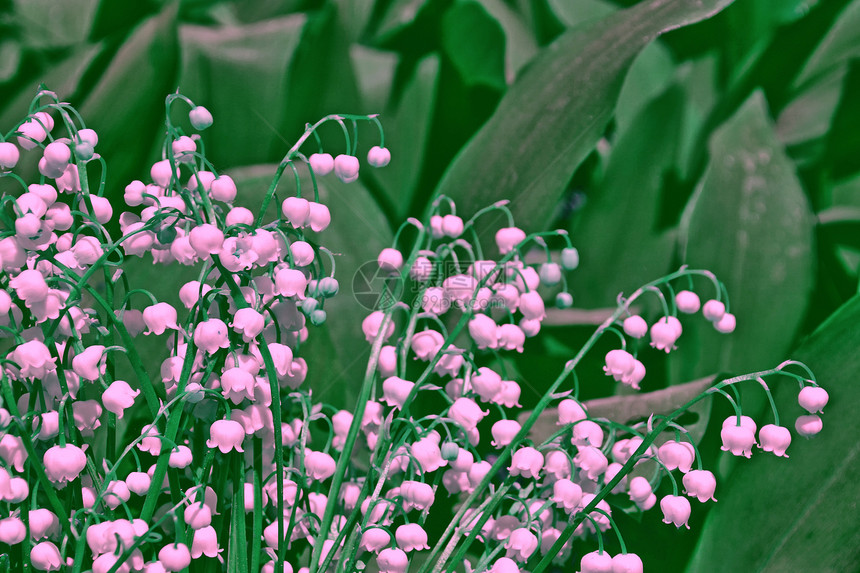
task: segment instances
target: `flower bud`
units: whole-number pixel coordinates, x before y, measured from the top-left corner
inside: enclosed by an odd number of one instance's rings
[[[213,117],[211,113],[208,109],[202,106],[194,106],[189,112],[189,119],[191,124],[195,130],[200,131],[205,130],[213,124]]]
[[[391,156],[390,157],[390,152],[387,148],[383,148],[378,146],[374,146],[369,150],[367,158],[369,164],[374,167],[383,167],[389,164]]]
[[[339,179],[345,183],[350,183],[358,179],[359,169],[359,162],[357,158],[353,156],[341,154],[334,159],[334,163],[333,165],[335,174]]]

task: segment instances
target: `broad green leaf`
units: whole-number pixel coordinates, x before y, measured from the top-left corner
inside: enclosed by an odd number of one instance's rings
[[[498,23],[504,31],[505,39],[505,78],[508,84],[513,82],[521,70],[534,56],[538,50],[537,42],[520,16],[501,0],[477,0],[481,5]]]
[[[473,0],[460,0],[447,10],[442,20],[441,38],[443,50],[452,62],[467,86],[485,86],[499,90],[504,90],[506,84],[505,73],[505,36],[501,25],[491,17],[479,3]]]
[[[616,5],[608,1],[600,0],[549,0],[548,3],[554,13],[565,26],[572,28],[589,21],[604,18],[618,9]]]
[[[628,72],[618,98],[616,109],[615,122],[620,132],[630,127],[635,117],[652,99],[665,90],[672,78],[675,71],[675,66],[669,50],[659,41],[655,41],[644,48],[640,54],[635,58]]]
[[[362,292],[356,293],[363,285],[361,280],[352,285],[359,267],[367,263],[375,269],[378,253],[392,242],[393,235],[387,221],[370,195],[360,182],[345,184],[332,175],[318,179],[321,202],[329,207],[332,217],[331,227],[311,238],[332,251],[336,260],[335,278],[339,281],[339,294],[325,301],[326,321],[320,328],[308,324],[309,338],[296,355],[304,357],[309,366],[307,385],[313,389],[315,399],[343,408],[352,408],[363,378],[370,349],[361,330],[361,322],[372,310],[361,305],[367,301]],[[276,165],[262,165],[241,168],[230,172],[237,184],[240,194],[237,204],[256,210],[272,179]],[[278,197],[282,200],[293,192],[294,181],[290,176],[281,180]],[[302,188],[307,197],[312,188],[309,178],[302,177]]]
[[[853,510],[860,501],[856,478],[860,470],[860,448],[855,431],[860,388],[857,384],[860,356],[856,350],[860,340],[860,297],[854,297],[827,320],[791,357],[807,364],[831,397],[823,417],[823,431],[812,440],[803,439],[793,431],[795,417],[806,413],[797,404],[798,384],[789,378],[775,378],[770,382],[780,414],[780,424],[791,429],[793,441],[787,452],[790,458],[780,459],[757,450],[750,461],[741,459],[729,482],[719,484],[716,496],[719,501],[710,512],[688,571],[771,573],[840,572],[855,571],[860,554],[860,513]]]
[[[386,110],[391,92],[394,74],[399,58],[396,53],[372,49],[359,44],[352,44],[350,48],[350,58],[355,71],[362,103],[366,110]],[[382,118],[389,124],[388,118]]]
[[[17,41],[10,39],[5,39],[0,42],[0,84],[1,84],[13,78],[17,72],[22,58],[22,53],[21,44]]]
[[[167,5],[160,14],[143,21],[125,41],[79,109],[81,114],[99,135],[97,150],[105,159],[109,168],[108,176],[113,184],[108,186],[107,194],[110,198],[121,191],[127,183],[142,176],[153,140],[161,133],[164,123],[164,97],[175,89],[178,53],[176,22],[176,5]]]
[[[570,275],[572,290],[580,307],[593,308],[611,305],[620,292],[629,293],[639,286],[669,272],[675,243],[674,232],[658,230],[661,195],[665,174],[672,166],[677,155],[684,109],[683,91],[674,85],[642,109],[611,150],[604,178],[598,186],[590,191],[585,205],[575,222],[571,235],[575,244],[580,246],[581,256],[580,267]]]
[[[300,14],[251,24],[220,27],[185,25],[180,28],[183,62],[179,84],[180,91],[198,104],[206,107],[213,113],[214,123],[203,135],[206,145],[207,157],[219,168],[277,160],[287,148],[281,128],[285,114],[286,87],[284,77],[297,47],[306,18]]]
[[[860,95],[860,60],[853,60],[848,66],[848,71],[842,87],[842,95],[833,117],[830,129],[826,135],[826,148],[821,158],[822,168],[831,178],[845,179],[857,174],[860,167],[857,157],[860,152],[860,110],[856,104]]]
[[[437,192],[454,198],[463,214],[468,215],[500,199],[509,199],[520,226],[531,229],[544,227],[575,168],[592,150],[612,115],[625,73],[640,50],[663,32],[696,22],[713,15],[729,4],[731,0],[706,0],[693,5],[650,0],[616,13],[599,22],[567,32],[540,54],[507,92],[493,116],[456,157],[437,188]]]
[[[393,151],[391,163],[386,167],[379,169],[367,169],[371,178],[379,182],[387,202],[391,207],[398,224],[403,219],[409,215],[408,210],[419,182],[424,159],[428,149],[427,144],[433,119],[434,106],[437,99],[439,76],[439,56],[431,55],[422,60],[416,69],[414,77],[406,87],[396,107],[383,115],[381,119],[385,130],[386,146]]]
[[[784,107],[777,121],[777,136],[786,146],[790,146],[808,142],[812,140],[822,140],[827,133],[840,100],[843,84],[848,71],[848,66],[840,66],[827,73],[798,93],[790,103]]]
[[[697,168],[695,161],[698,153],[697,145],[702,139],[700,135],[707,118],[717,103],[720,95],[716,82],[718,63],[715,55],[710,55],[695,60],[686,62],[678,68],[677,80],[685,91],[685,113],[682,125],[682,139],[679,149],[679,157],[677,163],[679,174],[682,180],[690,178]]]
[[[370,17],[371,17],[376,3],[374,0],[335,0],[339,11],[340,19],[345,23],[345,30],[350,41],[354,42],[358,41],[366,27]]]
[[[291,141],[303,134],[305,123],[332,113],[364,113],[366,110],[356,109],[360,104],[358,86],[350,58],[349,43],[344,31],[344,25],[334,5],[328,4],[321,10],[310,15],[301,35],[300,43],[290,64],[287,77],[277,80],[287,86],[286,97],[280,104],[285,114],[279,130]],[[328,149],[330,153],[341,153],[335,147]],[[344,140],[339,136],[336,141],[341,146]],[[368,114],[380,110],[367,110]]]
[[[853,0],[841,13],[827,34],[810,57],[795,80],[794,87],[801,86],[815,77],[851,60],[860,57],[860,0]]]
[[[698,373],[753,370],[767,367],[784,355],[792,342],[809,300],[814,278],[813,223],[810,209],[793,167],[776,138],[762,94],[756,91],[730,120],[714,133],[710,141],[710,162],[683,222],[685,237],[683,262],[694,268],[706,268],[715,273],[728,289],[731,311],[737,318],[737,329],[730,337],[719,334],[700,316],[684,323],[685,332],[679,342],[684,351],[676,357],[688,368],[680,370],[679,379],[688,379]],[[710,285],[702,298],[713,298]]]
[[[26,46],[39,49],[67,47],[84,42],[88,37],[99,0],[66,0],[59,2],[52,0],[14,0],[13,17],[21,34],[20,38]]]

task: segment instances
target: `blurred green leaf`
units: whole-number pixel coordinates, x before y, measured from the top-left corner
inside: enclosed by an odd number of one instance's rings
[[[720,371],[745,371],[768,367],[784,355],[793,341],[811,294],[814,274],[813,223],[810,209],[793,167],[776,138],[762,94],[757,91],[729,121],[715,132],[710,141],[710,163],[692,201],[681,230],[685,233],[683,262],[693,267],[710,269],[727,287],[738,329],[730,336],[720,335],[707,320],[695,319],[684,324],[685,332],[680,342],[685,350],[676,357],[684,366],[676,378],[687,379],[701,373]],[[714,295],[709,291],[702,295],[709,298]]]
[[[684,180],[691,178],[696,168],[695,161],[698,152],[697,145],[705,140],[699,136],[706,123],[706,119],[720,99],[720,94],[716,82],[718,63],[715,54],[694,60],[688,61],[677,68],[677,81],[685,89],[685,113],[682,125],[682,137],[677,164],[680,179]]]
[[[346,34],[351,42],[356,42],[362,35],[374,10],[375,0],[334,0],[338,8],[340,18],[344,25]]]
[[[82,43],[87,39],[99,0],[64,0],[60,2],[53,0],[14,0],[14,18],[20,32],[20,40],[29,47],[38,49],[66,47]]]
[[[309,366],[307,385],[312,388],[315,399],[332,404],[339,408],[352,408],[363,380],[370,348],[361,329],[361,322],[372,310],[362,306],[353,287],[353,280],[359,268],[367,262],[375,270],[378,253],[393,242],[393,234],[387,221],[371,196],[360,182],[345,184],[332,175],[318,179],[321,202],[329,207],[332,217],[332,225],[320,234],[319,241],[335,255],[336,263],[335,277],[339,283],[339,293],[334,297],[326,300],[324,307],[329,319],[319,328],[308,324],[309,338],[296,355],[305,358]],[[230,174],[236,182],[240,193],[237,204],[256,210],[271,182],[276,165],[260,165],[231,170]],[[280,183],[279,199],[293,194],[293,179],[289,177]],[[312,189],[310,178],[303,175],[302,184],[304,190]],[[311,240],[319,240],[311,232]]]
[[[671,55],[667,48],[659,41],[655,41],[645,47],[634,60],[629,69],[618,97],[615,114],[615,121],[618,131],[623,131],[629,127],[640,110],[654,98],[664,91],[673,77],[675,66]]]
[[[208,159],[220,168],[277,160],[287,148],[281,128],[287,108],[284,104],[287,89],[284,77],[298,45],[306,19],[302,14],[243,25],[216,27],[185,25],[180,28],[182,51],[182,66],[179,85],[180,91],[198,104],[206,107],[213,113],[214,123],[204,134]]]
[[[477,0],[483,7],[498,23],[502,27],[505,37],[505,78],[508,84],[512,83],[520,71],[534,56],[538,51],[537,42],[521,17],[501,0]]]
[[[611,306],[620,292],[630,293],[639,286],[669,272],[675,244],[675,231],[660,231],[657,226],[665,173],[671,168],[676,158],[684,109],[683,91],[674,85],[642,109],[611,150],[604,179],[589,195],[584,207],[577,217],[571,234],[575,244],[581,246],[581,262],[577,270],[569,276],[578,307],[591,308]]]
[[[15,76],[21,62],[22,55],[21,45],[18,41],[10,39],[5,39],[0,42],[0,83],[6,82]]]
[[[158,15],[148,19],[135,29],[118,51],[79,109],[81,114],[99,135],[98,152],[104,156],[110,170],[108,176],[113,184],[108,186],[107,197],[113,197],[122,190],[127,183],[142,176],[152,142],[163,129],[164,97],[175,89],[178,53],[176,22],[176,4],[170,4]]]
[[[112,36],[118,32],[131,28],[145,17],[158,11],[159,4],[152,0],[143,0],[135,2],[128,2],[124,0],[99,0],[94,15],[89,35],[90,39],[101,39],[107,36]]]
[[[572,28],[589,21],[603,18],[618,10],[618,7],[609,1],[601,0],[548,0],[548,3],[553,12],[565,26]]]
[[[284,111],[284,119],[280,126],[281,131],[290,142],[298,137],[304,132],[305,123],[332,113],[359,113],[380,111],[355,109],[360,103],[358,86],[350,57],[349,42],[344,31],[344,24],[334,6],[328,3],[321,10],[310,15],[301,35],[301,41],[289,67],[285,83],[287,87],[286,98],[281,100],[280,106]],[[337,137],[332,143],[343,145],[343,138]],[[329,153],[339,153],[339,147],[331,147]]]
[[[853,0],[841,13],[826,35],[809,58],[794,82],[794,86],[801,86],[812,79],[852,59],[860,57],[860,0]]]
[[[536,58],[505,95],[493,116],[457,156],[437,187],[437,192],[454,197],[462,213],[468,215],[499,199],[510,199],[520,226],[531,229],[547,226],[554,208],[575,168],[591,151],[612,115],[625,73],[640,50],[662,32],[707,18],[729,4],[731,0],[709,0],[695,4],[672,4],[651,0],[612,15],[598,23],[567,32]]]
[[[860,152],[860,107],[856,104],[860,96],[860,60],[853,60],[848,67],[848,73],[843,84],[842,95],[832,120],[830,129],[826,135],[826,146],[822,159],[822,170],[828,173],[828,177],[842,179],[850,177],[860,171],[860,163],[856,160]]]
[[[777,136],[785,145],[790,146],[808,142],[812,140],[821,140],[823,150],[823,139],[830,128],[831,122],[839,103],[843,85],[848,70],[846,66],[840,66],[827,73],[803,90],[789,103],[783,109],[777,121]]]
[[[447,10],[442,21],[442,47],[467,86],[482,85],[501,90],[506,87],[505,72],[505,34],[499,23],[492,18],[478,2],[471,0],[460,0]]]
[[[387,110],[395,69],[400,57],[395,53],[372,49],[359,44],[352,44],[350,48],[350,57],[355,71],[362,103],[367,111],[376,110]]]
[[[412,80],[407,86],[395,109],[385,114],[382,119],[386,137],[386,146],[394,151],[391,163],[384,168],[369,170],[370,177],[380,184],[397,224],[410,214],[409,209],[420,178],[423,162],[428,151],[428,142],[438,90],[439,59],[436,55],[427,57],[421,61]]]
[[[860,402],[860,387],[856,383],[860,365],[860,355],[856,351],[860,338],[860,297],[854,297],[826,321],[791,357],[811,367],[817,379],[831,397],[823,417],[824,429],[813,441],[801,440],[795,433],[788,460],[778,459],[767,453],[755,453],[750,461],[741,459],[728,484],[720,484],[716,495],[719,501],[710,512],[698,546],[687,571],[776,573],[839,572],[856,571],[860,553],[860,513],[852,509],[860,502],[856,481],[860,468],[860,448],[855,434],[857,406]],[[792,428],[795,415],[807,414],[797,406],[798,387],[792,379],[774,379],[771,384],[783,425]]]

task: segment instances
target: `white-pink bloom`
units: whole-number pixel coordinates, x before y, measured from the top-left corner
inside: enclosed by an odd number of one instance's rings
[[[651,346],[659,350],[665,350],[667,353],[676,348],[675,343],[682,333],[682,327],[680,322],[676,317],[670,316],[662,318],[652,325],[650,332],[652,341]]]
[[[237,188],[234,181],[227,175],[221,175],[212,181],[210,185],[210,195],[213,199],[225,202],[232,202],[235,198],[237,194]]]
[[[399,409],[403,407],[408,396],[415,384],[399,377],[393,376],[383,381],[383,396],[382,400],[388,405]]]
[[[366,551],[377,552],[389,545],[391,538],[390,534],[384,529],[377,527],[368,527],[362,534],[360,541],[360,549]]]
[[[492,446],[498,448],[502,448],[510,444],[516,435],[521,430],[521,425],[515,420],[502,419],[494,423],[491,429],[491,433],[493,437]]]
[[[453,404],[449,407],[448,416],[463,427],[467,431],[476,427],[479,422],[489,413],[489,410],[483,410],[472,399],[462,397],[455,400]]]
[[[325,230],[331,224],[331,215],[327,206],[319,203],[311,202],[310,205],[310,227],[315,232],[320,232]]]
[[[72,365],[74,372],[84,380],[93,381],[97,380],[100,376],[105,374],[106,370],[106,360],[105,347],[101,345],[93,345],[85,348],[81,353],[75,355],[72,361]]]
[[[205,526],[194,530],[191,552],[192,559],[196,559],[203,555],[210,557],[216,557],[223,549],[219,548],[217,534],[213,526]]]
[[[16,516],[12,516],[6,518],[0,519],[0,542],[10,545],[15,545],[22,542],[26,537],[26,528],[22,520]]]
[[[160,302],[147,307],[143,311],[143,320],[147,327],[147,331],[144,332],[145,335],[153,334],[160,335],[164,333],[166,329],[178,330],[177,317],[176,309],[168,303]]]
[[[552,499],[558,508],[563,509],[566,513],[571,514],[580,504],[583,493],[581,487],[569,479],[564,478],[556,481],[553,485],[553,494]]]
[[[408,566],[408,558],[405,552],[398,548],[389,548],[381,550],[376,559],[379,573],[404,573]]]
[[[60,487],[64,487],[67,482],[75,480],[80,474],[86,465],[86,456],[82,450],[73,444],[67,444],[64,446],[54,446],[47,450],[43,457],[43,464],[48,478]]]
[[[48,372],[56,370],[55,361],[46,345],[41,340],[30,340],[16,347],[11,356],[12,360],[20,366],[20,372],[23,377],[28,378],[44,378]]]
[[[531,447],[523,447],[514,452],[512,457],[511,466],[508,468],[512,476],[521,476],[529,478],[537,478],[544,463],[543,455],[536,449]]]
[[[311,264],[315,257],[314,249],[310,244],[304,241],[294,241],[289,246],[289,250],[291,254],[293,264],[298,267],[303,267]]]
[[[395,537],[398,547],[407,553],[412,551],[429,549],[428,540],[428,536],[423,527],[416,523],[408,523],[398,527],[395,532]]]
[[[286,268],[282,268],[275,273],[275,293],[282,296],[287,297],[295,296],[300,299],[304,299],[308,281],[304,274],[300,271],[296,269]]]
[[[507,557],[515,559],[521,562],[527,561],[531,556],[537,550],[539,543],[536,535],[527,528],[520,527],[513,530],[504,545]]]
[[[250,342],[256,338],[263,330],[265,321],[264,316],[253,308],[247,307],[236,311],[231,322],[231,326],[235,332],[242,334],[243,338],[245,342]]]
[[[608,460],[601,450],[592,446],[578,447],[578,452],[573,461],[575,465],[585,472],[588,478],[595,481],[604,473],[608,466]]]
[[[419,360],[427,361],[435,357],[441,349],[444,339],[441,333],[434,330],[427,329],[413,335],[410,345],[412,350]]]
[[[227,326],[221,319],[213,318],[202,322],[197,325],[194,332],[194,343],[200,348],[210,355],[216,353],[220,348],[229,348],[228,331]]]
[[[40,571],[55,571],[60,570],[63,565],[59,550],[55,544],[49,541],[44,541],[34,545],[30,552],[30,561],[33,567]]]
[[[685,493],[691,497],[696,497],[699,501],[703,503],[709,500],[717,501],[713,496],[716,488],[716,479],[712,472],[705,470],[692,470],[683,476],[682,481],[685,488]]]
[[[470,382],[472,388],[478,395],[482,401],[492,401],[501,390],[502,384],[501,377],[494,371],[486,367],[480,367],[477,373],[472,375]]]
[[[363,320],[362,325],[362,330],[368,343],[372,344],[380,333],[382,324],[385,318],[385,314],[381,311],[374,311]],[[387,340],[394,332],[394,322],[390,320],[383,335],[383,340]]]
[[[117,415],[118,418],[122,418],[124,411],[133,405],[135,398],[140,394],[141,390],[134,390],[127,382],[120,380],[116,380],[102,393],[102,403],[107,410]]]
[[[525,240],[526,236],[525,232],[518,228],[514,227],[500,228],[495,235],[496,243],[501,254],[506,254],[513,250],[516,245]]]
[[[664,516],[663,523],[672,524],[679,528],[683,526],[689,529],[688,521],[691,514],[691,507],[689,501],[683,496],[665,495],[660,502],[660,506]]]
[[[441,451],[437,441],[430,436],[426,436],[411,445],[411,452],[413,456],[419,463],[423,472],[431,472],[448,464],[441,458]]]
[[[159,551],[158,556],[159,560],[166,570],[172,572],[179,571],[189,566],[191,562],[191,555],[187,545],[180,543],[173,543],[165,546]]]
[[[506,350],[515,350],[521,354],[524,350],[523,346],[525,341],[525,334],[521,328],[514,324],[503,324],[498,327],[497,334],[498,346]]]
[[[216,420],[210,427],[210,437],[207,441],[207,447],[212,448],[217,447],[221,452],[225,454],[232,450],[240,452],[244,452],[242,445],[246,435],[243,426],[238,422],[231,420]]]
[[[823,413],[823,409],[827,404],[829,400],[829,394],[823,388],[816,386],[806,386],[799,392],[798,399],[799,405],[805,410],[811,414],[819,413]]]
[[[324,481],[334,474],[336,467],[334,459],[328,453],[313,451],[308,451],[305,456],[305,467],[307,475],[310,479],[318,481]]]
[[[192,229],[189,233],[189,241],[197,256],[204,260],[211,255],[220,253],[222,247],[225,239],[223,232],[215,225],[204,223]]]

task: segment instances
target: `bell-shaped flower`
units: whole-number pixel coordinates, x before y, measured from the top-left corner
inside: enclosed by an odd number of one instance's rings
[[[664,516],[663,523],[672,524],[679,528],[683,526],[689,529],[688,521],[691,514],[691,507],[689,502],[685,497],[672,495],[665,495],[660,502],[660,506]]]
[[[783,457],[789,457],[784,453],[791,442],[791,436],[788,429],[780,426],[769,424],[762,427],[759,432],[759,440],[761,449],[766,452],[773,452],[776,456]]]
[[[44,300],[47,296],[49,291],[49,287],[42,273],[37,270],[23,270],[14,277],[9,280],[9,287],[14,290],[17,296],[29,307],[34,303]]]
[[[22,520],[16,515],[0,519],[0,542],[10,545],[15,545],[22,542],[26,537],[26,528]]]
[[[608,466],[608,460],[601,450],[592,446],[586,446],[584,447],[578,447],[578,452],[573,461],[576,466],[583,470],[589,479],[596,481],[604,473]]]
[[[209,448],[218,448],[224,455],[233,449],[239,452],[244,452],[242,445],[246,435],[243,425],[233,420],[217,420],[210,425],[210,437],[206,443]]]
[[[668,316],[659,320],[653,324],[650,330],[651,340],[651,346],[659,350],[665,350],[667,353],[676,348],[675,343],[682,333],[682,327],[680,322],[676,317]]]
[[[801,435],[808,438],[819,433],[823,427],[823,423],[820,417],[816,415],[803,415],[796,418],[795,427],[796,431]]]
[[[506,552],[506,556],[525,563],[538,548],[539,542],[537,536],[527,528],[521,527],[513,530],[504,545]]]
[[[405,552],[398,548],[387,548],[379,552],[376,559],[377,565],[379,569],[379,573],[405,573],[408,566],[408,558]]]
[[[404,509],[408,510],[415,509],[422,511],[431,506],[435,500],[435,495],[433,489],[430,485],[423,482],[404,480],[401,485],[400,489],[400,493],[404,500]]]
[[[686,473],[690,471],[692,464],[695,459],[695,450],[692,444],[688,442],[678,442],[673,440],[669,440],[659,447],[657,454],[658,458],[668,470],[679,469],[682,473]]]
[[[127,486],[130,491],[138,495],[146,495],[149,491],[151,483],[151,477],[145,472],[134,471],[136,472],[130,472],[125,481]]]
[[[501,377],[494,371],[486,367],[480,367],[477,374],[473,374],[470,380],[471,387],[483,401],[492,401],[501,390],[502,384]]]
[[[633,373],[635,366],[635,359],[630,353],[625,350],[619,349],[609,350],[605,357],[605,365],[603,369],[607,376],[612,376],[616,381],[620,381],[625,377],[629,376]]]
[[[583,493],[580,485],[575,483],[569,479],[559,479],[553,485],[553,492],[552,499],[558,508],[562,509],[569,514],[573,513],[580,505]]]
[[[643,573],[644,566],[641,559],[636,554],[630,553],[623,553],[617,555],[612,558],[612,573]]]
[[[722,445],[721,448],[724,451],[730,451],[733,455],[751,458],[752,448],[755,444],[755,436],[756,426],[754,421],[750,418],[746,416],[742,416],[740,425],[737,424],[737,416],[730,416],[723,423],[721,434]]]
[[[408,523],[397,527],[395,533],[395,537],[398,547],[407,553],[418,550],[424,550],[429,549],[427,533],[422,526],[416,523]]]
[[[448,464],[442,459],[441,452],[438,442],[431,436],[425,436],[411,445],[411,452],[413,457],[417,460],[421,467],[422,472],[431,472]]]
[[[217,534],[213,526],[209,525],[197,529],[194,531],[191,549],[191,555],[192,559],[196,559],[204,555],[208,557],[217,557],[222,550],[219,546]]]
[[[59,550],[55,544],[49,541],[44,541],[33,546],[30,552],[30,561],[34,569],[41,571],[56,571],[61,569],[64,564],[61,558]]]
[[[798,399],[799,405],[810,414],[823,413],[823,409],[827,404],[829,400],[829,394],[823,388],[816,386],[806,386],[799,392]]]
[[[477,424],[489,413],[489,410],[483,410],[472,399],[460,397],[456,399],[453,404],[449,407],[448,416],[463,427],[466,431],[476,428]]]
[[[212,181],[210,187],[210,196],[216,200],[230,203],[236,198],[238,190],[232,178],[227,175],[221,175]]]
[[[72,403],[73,417],[75,425],[84,437],[89,437],[93,435],[94,431],[101,426],[100,417],[103,411],[101,405],[95,400],[79,400]]]
[[[533,290],[520,295],[518,308],[525,318],[529,320],[543,320],[546,315],[543,299],[537,291]]]
[[[530,447],[522,447],[512,454],[511,465],[508,469],[513,476],[522,476],[528,478],[537,478],[543,466],[544,462],[543,456],[537,449]]]
[[[495,235],[495,240],[501,254],[503,255],[508,253],[513,250],[516,245],[525,240],[526,236],[525,232],[518,228],[514,227],[500,228]]]
[[[510,444],[516,435],[521,430],[521,425],[515,420],[502,419],[494,423],[491,429],[491,434],[493,438],[491,445],[496,448],[502,448]]]
[[[164,567],[166,571],[173,572],[180,571],[188,567],[191,562],[191,554],[187,545],[180,543],[173,543],[165,546],[158,552],[158,559]]]
[[[345,183],[350,183],[358,179],[359,171],[359,162],[357,158],[353,156],[341,154],[334,158],[333,168],[336,176]]]
[[[374,311],[363,320],[362,325],[362,330],[368,343],[372,344],[379,334],[386,315],[381,311]],[[393,321],[389,321],[385,331],[382,335],[384,340],[386,340],[393,334],[395,326]]]
[[[360,549],[365,551],[378,552],[388,546],[391,540],[391,536],[386,530],[379,527],[370,527],[365,529],[360,539]]]
[[[48,479],[61,488],[67,483],[76,479],[83,470],[86,465],[86,455],[80,448],[72,444],[67,444],[64,446],[57,445],[50,448],[46,451],[43,457],[43,463]]]
[[[160,335],[164,333],[166,329],[178,330],[177,317],[177,310],[167,303],[162,302],[146,307],[143,311],[143,319],[148,329],[143,333],[146,335],[153,334]]]
[[[383,383],[383,396],[382,400],[388,405],[399,409],[403,407],[407,398],[415,384],[395,376],[386,379]]]
[[[105,374],[106,368],[106,358],[105,347],[101,345],[93,345],[85,348],[81,353],[75,355],[72,361],[72,366],[75,373],[85,380],[92,381],[98,380],[99,377]]]
[[[130,491],[124,481],[120,480],[112,480],[107,484],[103,498],[106,505],[112,509],[115,509],[124,503],[129,501],[130,497]]]
[[[292,226],[297,229],[305,227],[309,223],[310,215],[310,204],[306,199],[297,197],[288,197],[282,203],[281,209],[282,213]]]
[[[593,446],[599,448],[603,445],[604,433],[602,427],[598,424],[590,420],[583,420],[576,423],[573,427],[571,443],[576,446]]]
[[[292,259],[293,264],[298,267],[304,267],[311,264],[314,261],[315,255],[313,247],[308,243],[304,241],[294,241],[289,245],[289,249]]]
[[[225,239],[224,234],[217,226],[208,223],[204,223],[193,228],[189,233],[189,242],[199,258],[203,260],[207,259],[210,255],[218,254],[221,250]]]
[[[121,419],[125,410],[132,406],[136,398],[142,391],[133,389],[128,383],[122,380],[115,380],[102,394],[102,403],[107,410],[115,414]]]
[[[378,256],[377,262],[381,270],[392,272],[398,272],[402,269],[404,261],[402,253],[396,249],[392,248],[386,248],[382,250]]]
[[[168,463],[169,467],[181,469],[189,466],[193,460],[193,455],[191,450],[188,446],[182,445],[178,445],[173,449],[169,455],[169,459]]]
[[[20,366],[20,372],[23,377],[28,378],[44,378],[47,372],[56,370],[55,361],[46,345],[41,340],[30,340],[16,347],[12,354],[11,359]]]
[[[327,453],[315,451],[308,451],[305,456],[305,469],[308,477],[313,480],[318,481],[324,481],[333,475],[336,468],[336,464],[333,458]]]
[[[703,316],[709,321],[715,323],[722,319],[726,311],[725,304],[719,301],[711,299],[707,301],[702,308]]]
[[[194,331],[194,343],[208,354],[212,355],[220,349],[229,347],[228,332],[228,327],[222,320],[215,318],[211,318],[198,324]]]
[[[59,534],[60,529],[58,517],[50,510],[43,508],[39,508],[28,511],[28,519],[31,538],[35,541],[54,536]]]
[[[705,470],[692,470],[683,476],[682,481],[687,495],[691,497],[696,497],[699,501],[703,503],[709,500],[717,501],[713,497],[716,487],[716,479],[712,472]]]
[[[551,480],[556,480],[570,478],[572,469],[570,458],[567,453],[561,450],[552,449],[545,454],[544,471]]]
[[[311,201],[310,206],[310,216],[309,221],[311,229],[315,232],[322,232],[331,224],[331,216],[329,208],[325,205]]]
[[[497,334],[498,346],[506,350],[515,350],[522,354],[525,340],[525,334],[521,328],[514,324],[503,324],[498,327]]]
[[[435,357],[441,349],[444,339],[441,333],[434,330],[426,329],[425,330],[414,334],[410,344],[412,350],[417,358],[424,361],[427,361]]]

